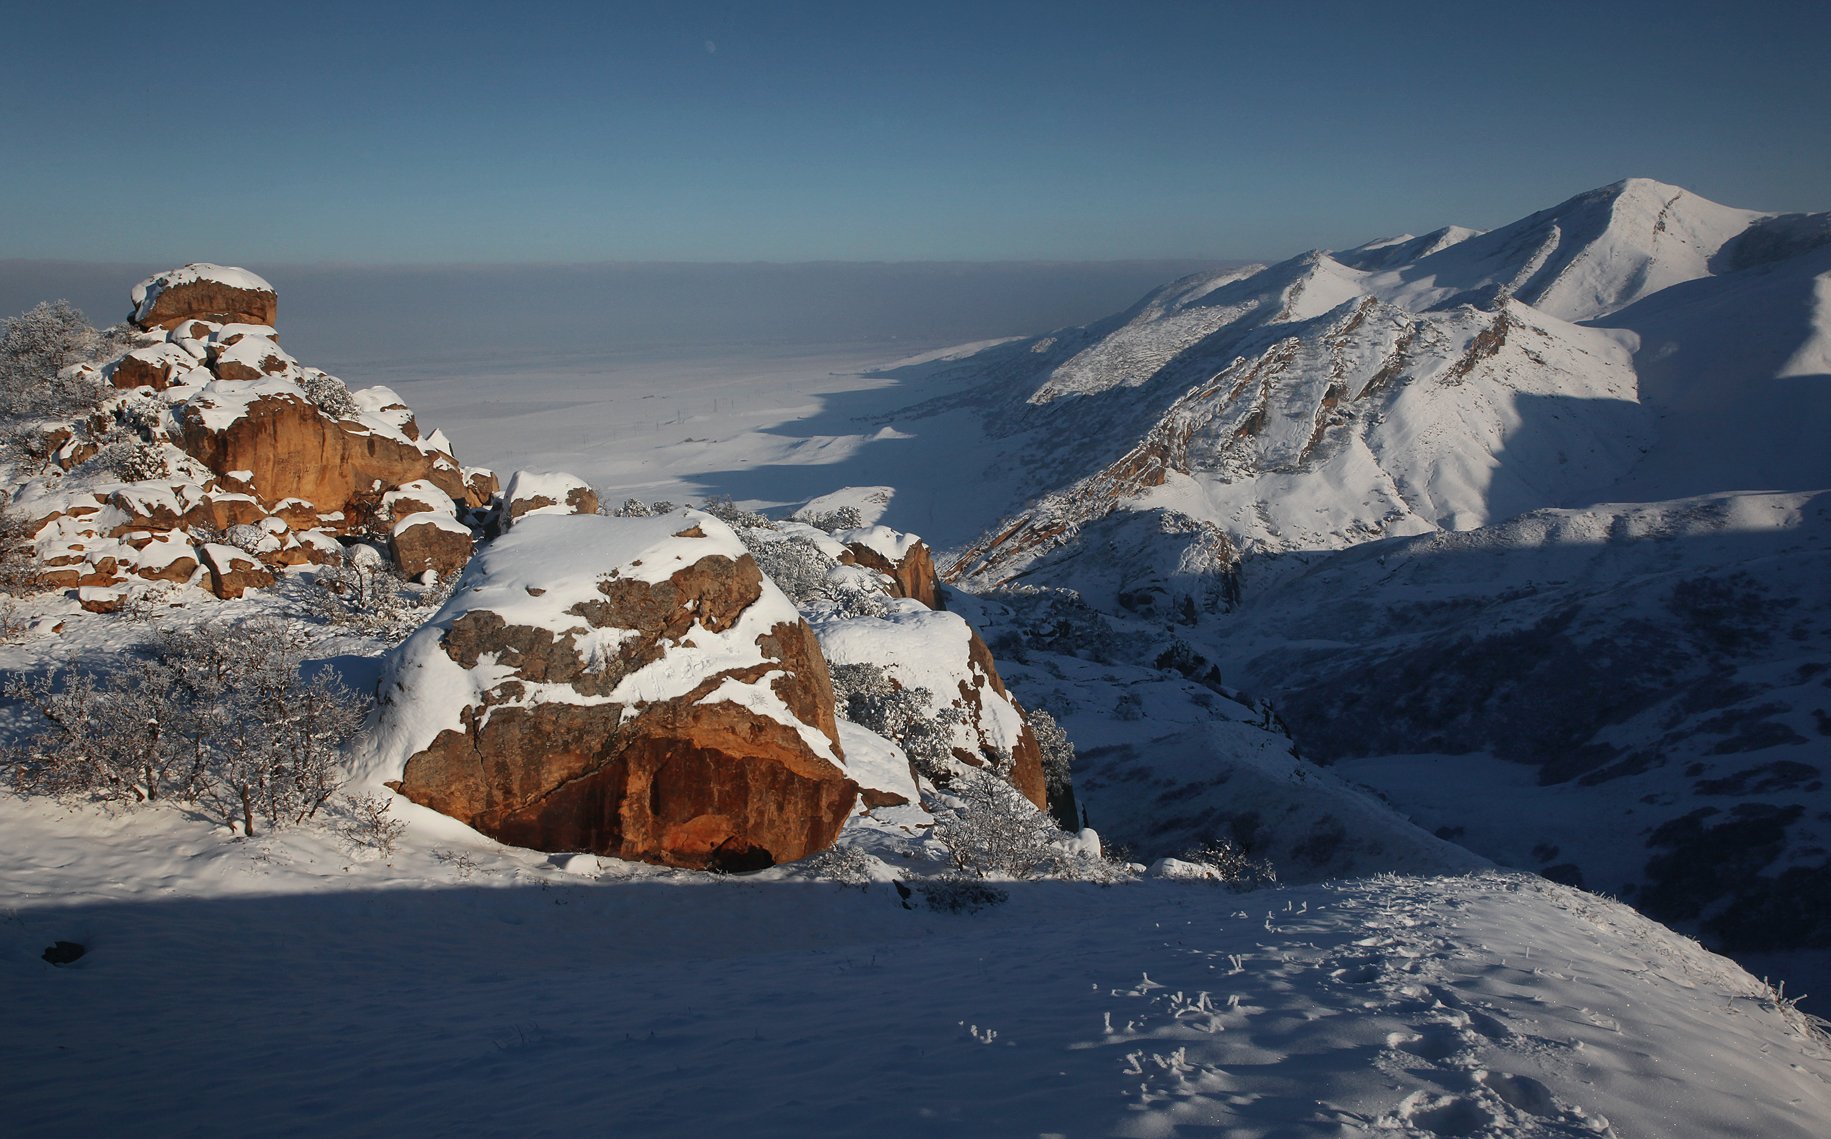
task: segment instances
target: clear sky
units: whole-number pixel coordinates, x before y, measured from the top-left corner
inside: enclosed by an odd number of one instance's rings
[[[652,260],[1271,258],[1454,222],[1488,227],[1631,174],[1677,183],[1728,204],[1781,211],[1831,209],[1831,84],[1825,81],[1831,2],[1413,3],[1402,2],[858,3],[316,3],[183,7],[0,0],[0,258],[395,263]]]

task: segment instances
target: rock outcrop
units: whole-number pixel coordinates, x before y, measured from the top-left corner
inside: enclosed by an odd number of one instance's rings
[[[491,506],[498,486],[490,471],[462,469],[441,433],[422,434],[411,411],[386,387],[351,391],[337,378],[300,364],[281,348],[273,324],[278,305],[271,285],[246,270],[197,263],[153,277],[134,288],[132,324],[143,331],[124,355],[100,365],[76,364],[67,380],[91,379],[106,393],[97,411],[74,421],[37,427],[44,451],[56,469],[12,489],[12,507],[27,517],[45,588],[133,590],[137,581],[188,583],[228,598],[271,584],[287,568],[342,559],[344,543],[359,539],[386,544],[405,574],[453,576],[470,556],[473,540],[463,512]]]
[[[447,607],[394,653],[385,673],[380,727],[372,741],[372,773],[408,797],[511,844],[553,851],[582,851],[692,868],[753,869],[808,856],[831,844],[858,797],[840,748],[830,681],[815,636],[786,597],[763,576],[730,529],[707,514],[683,511],[657,517],[525,516],[472,561]]]
[[[271,284],[244,269],[204,263],[192,263],[145,280],[132,289],[133,310],[129,320],[140,329],[171,329],[190,320],[227,324],[274,325],[277,313],[277,296]]]
[[[889,576],[893,595],[918,601],[929,609],[943,609],[938,572],[930,548],[918,537],[878,525],[837,534],[837,538],[845,544],[854,563]]]
[[[501,527],[507,528],[527,516],[541,514],[595,514],[600,503],[595,493],[582,479],[563,473],[533,472],[521,470],[514,473],[503,493]]]

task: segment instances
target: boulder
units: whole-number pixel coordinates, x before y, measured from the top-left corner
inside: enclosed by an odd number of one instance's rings
[[[463,469],[463,479],[466,492],[464,501],[467,506],[477,509],[487,508],[499,493],[500,487],[497,477],[491,469],[479,467],[468,467]]]
[[[410,578],[417,578],[430,570],[443,580],[448,580],[462,570],[472,556],[474,544],[470,529],[448,516],[430,511],[408,515],[395,525],[390,534],[391,556],[402,574]]]
[[[506,529],[530,514],[595,514],[599,505],[596,494],[587,483],[575,476],[562,473],[539,473],[522,470],[515,472],[503,494],[504,506],[502,524]]]
[[[194,263],[149,278],[134,287],[131,297],[134,308],[129,320],[144,331],[156,328],[172,329],[193,319],[223,324],[236,323],[273,326],[277,312],[277,297],[271,284],[244,269],[204,263]]]
[[[417,480],[398,487],[384,494],[381,503],[383,518],[398,522],[414,514],[430,513],[456,518],[457,507],[451,496],[437,486],[426,480]]]
[[[814,635],[785,596],[766,579],[730,529],[708,515],[685,511],[658,517],[528,516],[473,558],[450,602],[390,656],[384,672],[380,717],[365,760],[372,778],[509,844],[556,852],[581,851],[683,867],[744,870],[802,858],[831,845],[858,797],[839,742],[830,681]]]
[[[173,344],[162,343],[131,351],[103,370],[109,382],[115,387],[125,389],[145,387],[161,391],[170,386],[175,377],[189,373],[196,365],[196,361],[188,354]]]
[[[285,374],[297,367],[297,362],[280,347],[270,328],[250,329],[232,327],[214,333],[208,348],[208,367],[218,379],[236,381],[253,381],[269,376]]]
[[[915,600],[931,609],[945,609],[940,597],[938,576],[931,549],[919,538],[880,525],[839,533],[837,538],[845,544],[854,563],[888,575],[892,580],[891,592],[896,596]]]
[[[82,585],[77,590],[77,599],[82,609],[94,613],[111,613],[120,611],[125,606],[125,597],[121,592],[101,586],[91,585]]]
[[[217,543],[208,543],[199,547],[200,558],[208,572],[210,591],[217,597],[223,599],[239,598],[249,588],[264,588],[274,583],[275,577],[256,557],[238,548]]]

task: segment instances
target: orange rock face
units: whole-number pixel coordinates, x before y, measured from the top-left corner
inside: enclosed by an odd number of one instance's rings
[[[968,648],[972,679],[959,682],[959,690],[970,720],[976,727],[983,722],[984,704],[981,689],[987,689],[1015,705],[997,672],[994,658],[975,629],[969,639]],[[1047,808],[1047,792],[1040,747],[1025,717],[1019,737],[1012,749],[1013,766],[1008,779],[1036,807]]]
[[[126,389],[145,386],[161,391],[170,385],[175,374],[195,363],[189,355],[167,343],[129,352],[105,370],[108,379],[116,387]]]
[[[459,728],[447,728],[405,761],[397,790],[507,843],[552,851],[585,851],[688,868],[750,870],[805,857],[832,844],[856,800],[857,788],[841,766],[830,679],[812,632],[721,524],[695,516],[707,537],[671,538],[679,520],[553,516],[527,519],[483,554],[483,581],[506,556],[543,564],[540,542],[646,527],[663,549],[705,546],[711,551],[659,580],[601,577],[594,592],[535,624],[515,624],[484,607],[447,620],[433,648],[424,630],[400,651],[441,654],[450,665],[432,661],[397,673],[409,681],[444,668],[505,667],[513,672],[461,712]],[[561,597],[566,587],[557,577],[551,587],[523,582],[514,589],[523,599]],[[654,685],[624,682],[642,671],[668,676],[666,698],[642,699]],[[559,686],[557,698],[535,694],[537,686]],[[647,551],[630,566],[658,557]]]
[[[462,499],[466,490],[456,466],[436,466],[433,456],[411,445],[328,418],[307,400],[287,395],[268,395],[252,401],[241,415],[222,428],[212,428],[203,410],[188,404],[178,409],[182,449],[220,475],[247,470],[260,498],[272,504],[293,497],[311,502],[321,513],[340,511],[350,515],[357,498],[370,494],[376,481],[389,488],[419,479],[429,480],[453,497]]]
[[[857,564],[889,575],[894,581],[893,595],[916,600],[931,609],[945,609],[939,595],[939,578],[931,552],[925,542],[916,541],[900,561],[894,561],[865,544],[853,543],[847,546]]]
[[[132,323],[145,330],[156,328],[171,329],[187,321],[195,319],[224,324],[274,325],[277,313],[277,297],[272,291],[234,287],[218,281],[203,279],[171,285],[161,290],[144,311],[136,312]]]

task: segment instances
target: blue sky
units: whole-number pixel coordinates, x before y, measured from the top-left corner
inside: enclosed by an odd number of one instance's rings
[[[1831,209],[1831,89],[1822,75],[1831,4],[1019,3],[320,4],[184,10],[4,0],[0,60],[0,258],[398,263],[648,260],[1271,258],[1450,222],[1488,227],[1629,174],[1675,182],[1728,204],[1779,210]]]

